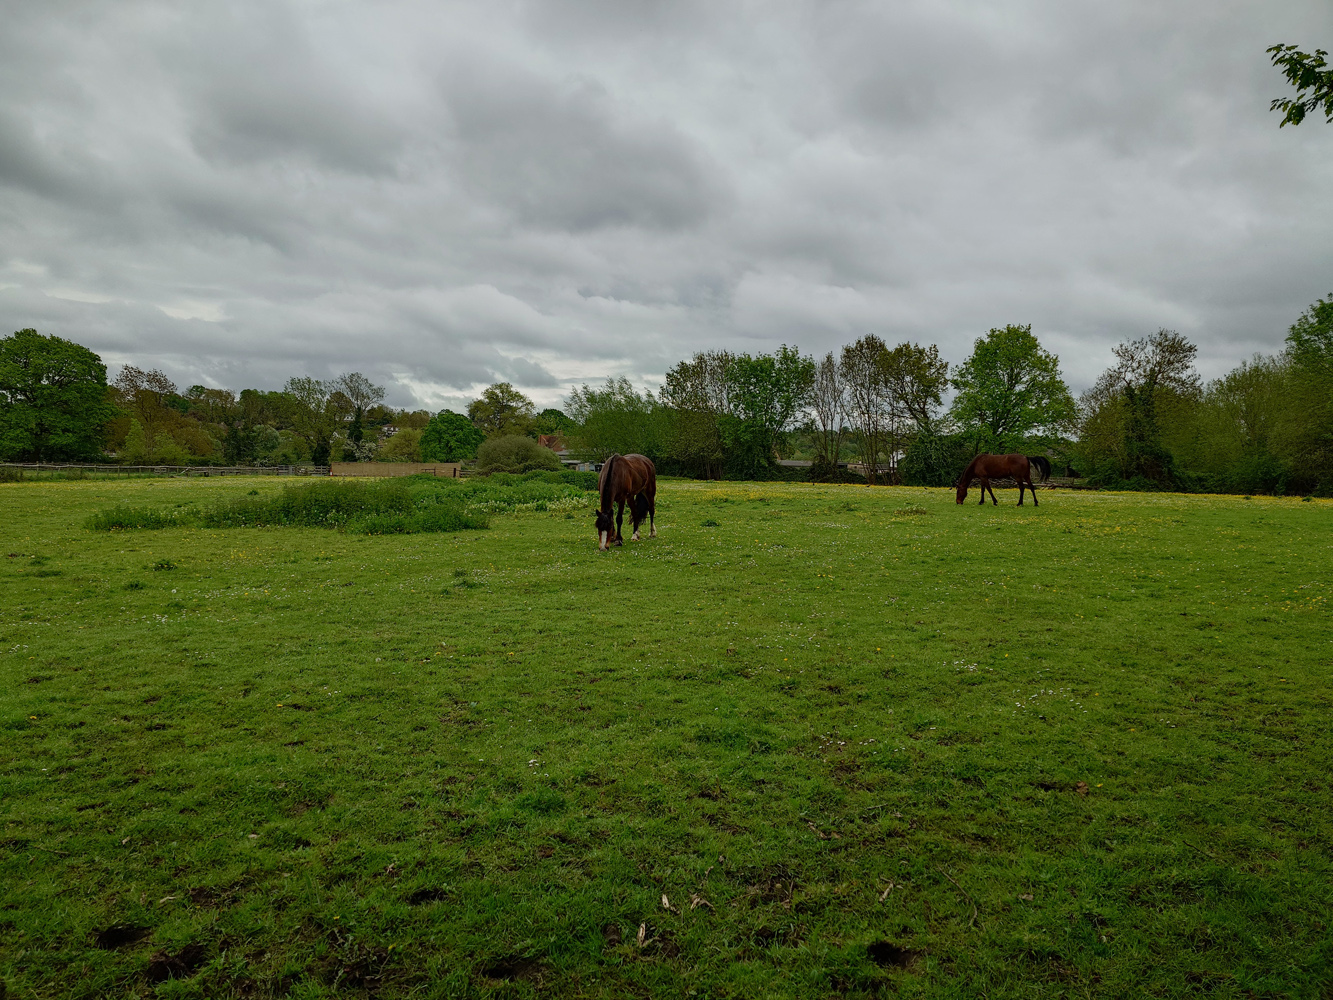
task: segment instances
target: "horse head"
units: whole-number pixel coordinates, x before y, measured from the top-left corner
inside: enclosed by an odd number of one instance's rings
[[[608,547],[609,541],[615,539],[615,524],[613,514],[610,510],[598,510],[594,515],[596,529],[598,533],[600,550],[605,551]]]
[[[963,473],[957,484],[956,503],[960,505],[964,503],[967,495],[971,480],[973,477],[973,471],[977,463],[977,459],[975,457]]]

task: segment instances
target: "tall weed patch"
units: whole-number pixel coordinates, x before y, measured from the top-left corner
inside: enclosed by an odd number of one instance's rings
[[[402,480],[374,483],[334,480],[287,487],[275,495],[238,497],[205,509],[165,510],[121,506],[92,515],[86,525],[95,530],[158,529],[172,527],[224,528],[293,526],[330,528],[360,534],[396,534],[455,531],[489,526],[483,512],[468,511],[461,498],[452,497],[421,483]]]
[[[107,531],[145,529],[159,529],[183,526],[189,522],[185,520],[185,515],[178,510],[138,507],[123,504],[95,513],[86,520],[86,526],[93,530]],[[189,516],[193,517],[194,512],[190,511]]]
[[[595,505],[596,473],[571,471],[551,472],[538,471],[521,475],[498,473],[485,477],[461,480],[420,477],[421,487],[462,503],[468,512],[479,514],[531,512],[559,512],[586,509]]]

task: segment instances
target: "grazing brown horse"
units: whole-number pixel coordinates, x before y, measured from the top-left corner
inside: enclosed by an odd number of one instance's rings
[[[1044,456],[1025,456],[1021,454],[993,455],[984,452],[973,459],[958,481],[956,502],[961,505],[965,500],[972,478],[979,478],[981,487],[981,505],[985,502],[986,492],[989,491],[994,504],[999,505],[990,484],[991,479],[1011,477],[1017,482],[1020,490],[1019,505],[1023,505],[1024,488],[1031,490],[1034,504],[1039,506],[1032,478],[1032,469],[1036,468],[1043,483],[1050,477],[1050,463]]]
[[[632,524],[632,540],[639,540],[639,527],[645,516],[650,522],[650,537],[656,537],[654,524],[656,481],[655,468],[651,460],[640,454],[621,455],[613,454],[603,463],[598,482],[600,503],[595,522],[599,537],[599,549],[605,551],[610,544],[623,545],[621,532],[625,502],[629,500]],[[613,523],[612,505],[618,505]]]

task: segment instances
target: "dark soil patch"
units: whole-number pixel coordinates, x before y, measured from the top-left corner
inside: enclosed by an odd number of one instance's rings
[[[423,905],[428,903],[444,901],[448,894],[448,889],[427,887],[419,889],[407,897],[407,902],[411,905]]]
[[[919,952],[898,946],[886,940],[882,940],[871,943],[867,948],[867,954],[871,961],[883,968],[890,968],[907,969],[919,959]]]
[[[97,948],[108,950],[120,948],[137,942],[149,934],[151,929],[143,926],[126,924],[117,924],[96,933],[94,943]]]
[[[487,978],[500,981],[529,980],[540,974],[541,963],[539,959],[515,955],[496,959],[482,969],[481,974]]]
[[[163,949],[157,952],[151,957],[146,977],[150,983],[160,983],[170,979],[184,979],[194,974],[208,959],[208,949],[202,945],[190,943],[173,956]]]

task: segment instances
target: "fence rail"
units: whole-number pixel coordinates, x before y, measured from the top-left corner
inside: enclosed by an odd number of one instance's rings
[[[13,469],[36,473],[68,474],[72,472],[133,475],[200,476],[274,475],[281,476],[329,476],[329,466],[255,466],[251,467],[141,465],[86,464],[72,463],[0,463],[0,468]]]

